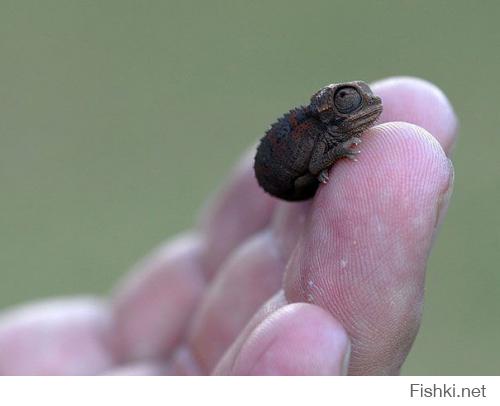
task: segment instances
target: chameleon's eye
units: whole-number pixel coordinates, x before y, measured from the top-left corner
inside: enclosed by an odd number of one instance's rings
[[[359,108],[362,102],[361,96],[355,88],[351,87],[343,87],[338,89],[334,97],[334,102],[335,106],[340,113],[348,114],[354,111]]]

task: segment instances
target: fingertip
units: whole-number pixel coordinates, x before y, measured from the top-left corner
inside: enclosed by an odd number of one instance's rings
[[[117,358],[127,362],[162,357],[169,353],[178,342],[187,327],[189,319],[196,306],[204,288],[205,282],[201,268],[200,261],[202,242],[196,234],[186,234],[166,243],[137,265],[135,269],[123,279],[115,290],[111,304],[112,314],[113,347]]]
[[[436,138],[443,148],[447,155],[451,154],[456,137],[458,126],[458,120],[450,101],[441,89],[429,81],[414,77],[406,77],[402,76],[385,79],[375,82],[372,86],[374,93],[383,99],[384,109],[379,122],[403,121],[418,125],[426,130]]]
[[[253,331],[242,346],[235,360],[231,374],[236,375],[341,375],[346,373],[350,349],[349,339],[346,332],[339,322],[332,317],[329,313],[319,307],[304,303],[295,303],[283,307],[274,312],[262,321]]]
[[[63,298],[44,301],[14,308],[3,313],[0,319],[0,375],[94,375],[112,367],[114,361],[110,347],[109,314],[106,304],[97,298],[89,297]]]

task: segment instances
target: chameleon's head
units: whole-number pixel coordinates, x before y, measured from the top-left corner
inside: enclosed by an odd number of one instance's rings
[[[346,134],[353,135],[360,133],[371,126],[375,122],[382,112],[382,102],[380,97],[374,95],[369,86],[364,82],[358,81],[344,83],[332,84],[324,87],[312,96],[309,111],[325,124],[337,127],[338,131]]]

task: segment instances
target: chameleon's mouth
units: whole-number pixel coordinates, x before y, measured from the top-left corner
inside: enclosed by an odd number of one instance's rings
[[[379,117],[383,109],[380,97],[374,96],[372,100],[373,100],[373,104],[368,108],[363,110],[358,114],[353,116],[342,122],[339,128],[341,131],[350,134],[358,134],[362,132],[373,125]]]

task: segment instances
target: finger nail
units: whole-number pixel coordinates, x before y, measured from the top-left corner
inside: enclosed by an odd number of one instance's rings
[[[439,195],[437,205],[437,212],[435,224],[435,231],[439,230],[444,218],[448,208],[451,196],[453,192],[454,178],[454,168],[451,160],[448,158],[449,173],[449,177],[448,184],[445,190]]]
[[[350,341],[347,342],[347,347],[344,355],[342,364],[341,371],[340,375],[345,376],[348,374],[349,364],[350,363],[351,347]]]

